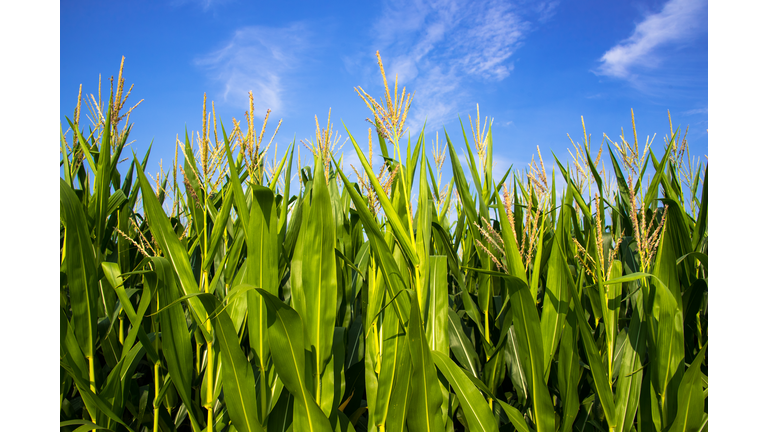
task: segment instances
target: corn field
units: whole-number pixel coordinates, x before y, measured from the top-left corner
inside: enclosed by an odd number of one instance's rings
[[[99,97],[79,98],[74,114],[62,125],[60,195],[60,427],[64,431],[388,431],[514,431],[707,431],[708,250],[707,164],[692,162],[684,134],[671,128],[658,154],[634,135],[593,145],[585,129],[568,159],[547,171],[540,153],[527,169],[494,178],[492,124],[481,126],[479,112],[461,138],[417,136],[404,127],[412,98],[395,84],[393,93],[381,68],[386,94],[379,101],[360,88],[355,89],[371,113],[367,145],[346,131],[341,134],[316,120],[314,140],[291,144],[281,159],[268,157],[280,125],[265,139],[269,112],[259,128],[251,102],[243,127],[236,118],[228,128],[204,99],[202,131],[177,141],[173,167],[151,176],[146,155],[128,154],[130,112],[121,68],[105,102]],[[337,144],[343,134],[360,159],[354,177],[345,175]],[[92,122],[85,128],[80,111],[85,107]],[[383,158],[382,167],[373,167],[374,156]],[[131,167],[117,170],[124,159]]]

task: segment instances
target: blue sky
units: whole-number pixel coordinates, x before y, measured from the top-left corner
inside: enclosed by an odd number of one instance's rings
[[[564,162],[570,159],[568,135],[581,142],[581,115],[596,147],[604,134],[617,141],[622,128],[631,137],[630,108],[634,110],[640,141],[657,134],[652,148],[659,152],[669,131],[667,109],[671,112],[674,127],[690,127],[688,138],[693,155],[708,154],[708,55],[707,2],[703,0],[637,1],[470,1],[278,2],[261,4],[232,0],[150,1],[146,2],[61,1],[60,104],[62,119],[73,112],[80,83],[85,94],[96,93],[99,74],[104,82],[118,71],[121,56],[125,56],[125,82],[135,84],[130,101],[145,100],[131,115],[133,148],[141,156],[154,138],[150,172],[157,172],[160,158],[170,167],[176,135],[200,130],[203,93],[216,103],[217,114],[231,131],[233,116],[243,122],[250,89],[254,92],[257,119],[271,108],[269,135],[280,118],[284,121],[275,141],[280,152],[292,141],[314,137],[315,114],[323,124],[331,107],[334,129],[343,131],[342,120],[360,143],[365,141],[370,113],[352,88],[359,85],[376,97],[385,95],[374,52],[380,51],[391,86],[396,73],[414,98],[407,124],[415,137],[426,119],[429,143],[444,126],[454,142],[461,141],[459,116],[465,124],[479,103],[481,117],[493,117],[494,159],[498,171],[525,169],[538,145],[550,171],[554,153]],[[114,31],[106,38],[77,23],[97,23]],[[342,149],[347,161],[354,159],[351,142]]]

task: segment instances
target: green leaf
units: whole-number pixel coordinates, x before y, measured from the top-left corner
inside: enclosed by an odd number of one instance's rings
[[[433,201],[430,197],[429,188],[426,175],[426,167],[428,163],[426,159],[425,146],[421,146],[421,153],[422,159],[421,163],[419,188],[418,205],[416,212],[416,249],[419,259],[419,265],[417,266],[419,278],[416,288],[417,297],[420,310],[423,312],[422,321],[426,323],[428,319],[431,308],[427,305],[430,289],[431,262],[430,261],[431,239],[432,230],[431,228],[434,206]],[[414,155],[413,166],[417,163],[418,155]]]
[[[74,192],[64,181],[60,179],[60,199],[61,209],[66,229],[64,249],[67,277],[71,301],[72,313],[72,323],[75,336],[86,358],[94,358],[95,347],[98,293],[96,266],[93,245],[90,240],[89,230],[86,224],[86,217],[81,204]]]
[[[703,243],[707,234],[708,224],[708,165],[706,166],[701,195],[701,202],[698,217],[695,226],[692,239],[692,249],[697,252],[703,251]]]
[[[574,305],[582,341],[587,355],[588,361],[600,402],[602,405],[608,425],[611,427],[616,427],[615,409],[614,400],[608,375],[603,365],[602,360],[594,340],[592,331],[587,322],[585,317],[585,313],[577,292],[574,286],[569,286],[573,300],[572,304]]]
[[[676,415],[678,389],[683,376],[685,351],[684,350],[683,318],[677,269],[675,263],[675,257],[668,233],[670,225],[666,225],[661,236],[653,272],[656,277],[653,286],[653,290],[644,292],[644,296],[651,304],[646,306],[646,314],[650,310],[651,316],[646,319],[650,328],[652,350],[650,350],[652,387],[658,398],[662,419],[662,427],[668,427],[673,421]]]
[[[268,312],[269,339],[274,361],[275,368],[285,386],[294,397],[294,430],[310,431],[331,432],[332,428],[328,419],[312,396],[308,386],[311,375],[306,368],[306,359],[309,355],[304,348],[304,331],[301,318],[298,313],[268,291],[260,288],[256,290],[264,297]]]
[[[561,338],[559,349],[557,369],[557,379],[559,391],[563,401],[563,409],[561,419],[560,432],[570,431],[578,413],[580,400],[578,387],[582,372],[580,364],[577,341],[578,340],[579,328],[574,309],[570,307],[571,301],[569,307]]]
[[[107,403],[98,395],[92,392],[89,387],[89,383],[83,379],[71,369],[69,365],[64,362],[60,362],[60,366],[73,378],[80,394],[87,406],[91,407],[95,407],[102,413],[112,420],[124,426],[131,432],[134,431],[127,424],[123,422],[121,418],[111,410]],[[96,413],[89,409],[89,413],[94,417]]]
[[[447,256],[429,256],[429,287],[426,300],[427,304],[426,321],[426,333],[431,350],[437,350],[448,355],[450,348],[448,332],[448,297]]]
[[[411,301],[411,314],[407,331],[410,344],[410,348],[413,367],[413,381],[411,401],[407,418],[409,429],[429,432],[444,431],[441,414],[442,394],[427,338],[424,333],[416,294],[409,290]]]
[[[531,431],[531,429],[526,422],[521,412],[503,401],[495,400],[502,408],[507,415],[511,422],[518,431]]]
[[[175,388],[189,412],[193,412],[195,406],[192,401],[193,359],[191,337],[182,305],[178,303],[160,312],[161,339],[163,347],[162,351],[168,371]],[[158,296],[161,309],[172,304],[180,295],[170,263],[164,258],[153,258],[152,260],[159,283],[159,291]],[[189,415],[194,431],[199,431],[200,428],[194,416]]]
[[[227,402],[227,409],[234,425],[240,431],[264,431],[257,416],[257,404],[255,390],[255,380],[252,369],[240,347],[239,340],[233,324],[228,314],[224,313],[215,313],[220,304],[212,294],[203,294],[200,298],[210,316],[216,336],[217,352],[221,357],[223,378],[224,396]]]
[[[107,428],[86,420],[71,420],[67,421],[60,422],[60,427],[64,427],[78,425],[83,425],[74,430],[76,432],[85,432],[95,430],[113,430],[108,428]]]
[[[134,309],[127,293],[123,285],[123,279],[120,275],[119,267],[114,263],[102,262],[102,268],[104,272],[106,281],[111,285],[121,303],[123,309],[131,322],[131,328],[125,339],[123,346],[123,356],[127,355],[137,337],[146,350],[153,364],[158,360],[158,356],[145,331],[141,324],[144,314],[150,306],[152,295],[149,285],[144,285],[138,307],[138,311]],[[138,267],[143,267],[144,263],[148,261],[146,258]]]
[[[181,283],[181,288],[185,295],[199,292],[199,288],[190,265],[190,260],[185,247],[183,247],[172,227],[142,169],[136,168],[142,193],[145,215],[154,238],[171,264]],[[207,318],[205,308],[197,297],[189,297],[189,304],[192,311],[192,315],[197,323],[200,330],[208,342],[214,340],[202,324]],[[138,160],[134,157],[138,166]]]
[[[410,316],[410,304],[404,296],[397,296],[401,290],[409,288],[409,279],[403,277],[388,244],[383,235],[374,216],[369,211],[366,203],[341,171],[338,163],[334,160],[338,175],[340,176],[357,210],[371,246],[372,254],[382,271],[382,275],[389,297],[395,299],[395,310],[401,323],[405,324]]]
[[[321,377],[325,375],[327,366],[331,358],[338,292],[335,260],[336,231],[328,188],[325,180],[323,160],[316,157],[311,201],[307,217],[303,221],[301,234],[304,238],[302,252],[302,288],[291,295],[303,296],[305,308],[302,318],[305,330],[306,349],[313,353],[312,371],[315,377],[314,390],[315,398],[328,417],[333,409],[333,386],[326,388],[321,385]]]
[[[628,336],[628,342],[619,367],[619,375],[617,380],[615,396],[616,418],[616,432],[631,431],[634,423],[635,414],[638,408],[643,378],[642,363],[646,349],[646,329],[641,320],[640,312],[636,311],[632,315]]]
[[[397,316],[392,309],[388,309],[389,305],[396,306],[397,303],[390,298],[388,305],[383,308],[383,320],[380,331],[381,336],[381,356],[378,360],[380,367],[377,389],[372,417],[373,424],[380,428],[386,425],[387,429],[402,430],[405,425],[405,418],[408,412],[412,372],[411,352],[408,337]]]
[[[518,352],[525,374],[533,404],[534,422],[538,431],[555,431],[554,409],[549,391],[544,380],[544,359],[541,329],[537,311],[527,285],[523,280],[503,273],[485,271],[485,273],[503,278],[506,284],[507,292],[510,304],[510,316],[515,324],[514,329],[516,338],[521,348]]]
[[[569,206],[562,206],[561,212],[547,265],[548,269],[541,316],[541,328],[543,340],[544,362],[547,373],[554,356],[562,334],[571,299],[570,288],[574,284],[566,257],[571,254],[568,247],[570,243],[569,216]],[[570,193],[567,193],[564,203],[569,201]],[[537,250],[541,251],[542,247],[540,245]]]
[[[670,429],[671,432],[698,432],[704,423],[705,416],[704,409],[704,394],[701,383],[701,365],[703,361],[707,347],[708,341],[698,353],[695,359],[684,375],[680,387],[678,394],[678,398],[677,415]]]
[[[95,239],[94,244],[100,249],[95,249],[97,262],[101,260],[101,252],[100,248],[105,232],[108,214],[107,212],[110,194],[110,181],[112,176],[110,152],[112,143],[111,136],[112,96],[110,100],[104,124],[108,125],[103,128],[101,145],[98,164],[98,168],[95,172],[94,192],[93,201],[96,207],[93,215],[96,226],[94,227]]]
[[[473,432],[485,432],[498,431],[497,423],[492,411],[480,392],[466,375],[453,362],[448,356],[438,351],[432,351],[434,363],[443,375],[447,378],[455,392],[464,413],[464,417],[468,422],[469,430]]]
[[[216,251],[224,235],[228,223],[230,219],[230,213],[233,205],[234,195],[231,184],[224,196],[224,200],[221,207],[216,213],[212,206],[208,206],[208,210],[211,217],[214,221],[214,224],[208,244],[208,253],[203,264],[202,269],[208,272],[216,257]]]
[[[448,309],[448,330],[450,341],[450,349],[454,356],[464,368],[470,371],[475,378],[480,378],[480,363],[478,354],[463,330],[461,320],[453,309]]]
[[[277,219],[273,191],[269,188],[257,185],[252,185],[251,205],[246,240],[248,252],[246,258],[246,269],[244,283],[264,289],[274,295],[278,295],[278,274]],[[270,353],[270,348],[267,333],[267,309],[262,297],[256,291],[249,291],[247,295],[248,315],[247,322],[250,346],[256,355],[260,378],[258,395],[260,420],[264,421],[268,412],[268,407],[270,403],[267,389],[272,383],[268,382],[267,375]]]
[[[480,233],[478,226],[481,222],[480,217],[481,216],[488,220],[488,211],[481,195],[478,199],[480,206],[480,214],[478,215],[464,175],[462,167],[451,141],[446,132],[445,134],[452,165],[454,179],[456,183],[458,193],[463,205],[463,209],[467,217],[470,231],[473,239],[484,239]],[[484,313],[487,323],[490,304],[491,293],[490,292],[490,279],[483,274],[478,285],[478,299],[480,311]],[[483,269],[490,269],[490,258],[474,241],[470,248],[475,250],[480,258]],[[474,166],[474,160],[470,151],[470,172],[474,175],[476,190],[481,191],[480,181]],[[481,331],[484,335],[487,331],[486,324]]]
[[[377,177],[364,154],[359,147],[351,133],[345,128],[356,151],[359,159],[375,191],[382,208],[387,216],[387,222],[392,226],[394,235],[403,251],[413,265],[418,265],[419,261],[415,246],[411,241],[411,237],[403,226],[399,216],[383,188],[377,179]],[[356,204],[356,208],[361,209]]]

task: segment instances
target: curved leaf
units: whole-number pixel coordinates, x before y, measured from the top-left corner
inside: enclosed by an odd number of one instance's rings
[[[448,356],[438,351],[432,351],[434,363],[443,375],[448,379],[458,398],[471,432],[498,432],[498,428],[496,420],[490,408],[480,392],[466,375],[453,362]]]

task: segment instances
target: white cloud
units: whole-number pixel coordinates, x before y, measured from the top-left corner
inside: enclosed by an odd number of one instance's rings
[[[230,40],[221,48],[194,59],[197,65],[209,71],[213,79],[222,84],[221,95],[225,101],[235,100],[238,106],[248,106],[248,91],[254,91],[254,107],[256,112],[265,112],[268,108],[277,111],[283,109],[283,95],[285,88],[282,77],[297,66],[299,54],[306,50],[307,44],[305,37],[306,29],[302,23],[295,23],[286,27],[278,28],[259,26],[251,26],[236,30]]]
[[[631,36],[620,42],[605,53],[600,60],[601,64],[596,72],[597,74],[627,79],[632,77],[634,69],[641,67],[654,67],[660,64],[660,49],[671,44],[684,42],[697,34],[701,27],[707,28],[705,16],[707,7],[707,0],[669,0],[659,13],[649,15],[637,25]]]
[[[686,111],[682,112],[681,114],[685,116],[697,114],[708,114],[708,107],[706,108],[693,109]]]
[[[528,18],[533,15],[540,20],[552,15],[556,2],[538,2],[515,6],[501,0],[433,0],[385,0],[382,13],[375,26],[375,39],[373,48],[380,50],[390,85],[396,73],[401,84],[406,84],[409,92],[414,92],[414,100],[408,122],[409,128],[420,130],[424,120],[428,119],[430,125],[438,126],[457,115],[461,107],[473,105],[466,87],[474,80],[496,82],[504,79],[511,73],[513,66],[510,58],[532,26]]]
[[[185,4],[192,3],[199,5],[204,11],[208,11],[212,7],[214,8],[221,5],[231,2],[233,0],[171,0],[170,4],[177,7]]]

